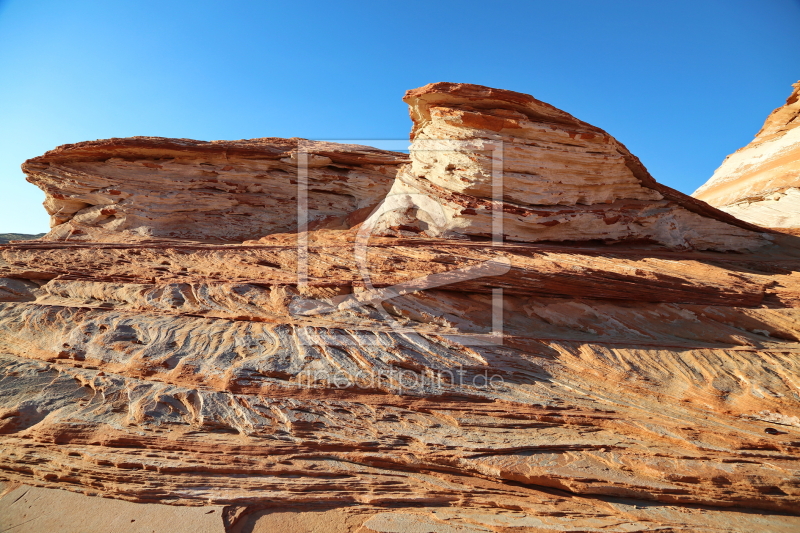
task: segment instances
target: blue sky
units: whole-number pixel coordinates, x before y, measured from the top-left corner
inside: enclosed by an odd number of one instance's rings
[[[609,132],[635,152],[658,180],[689,194],[706,180],[726,156],[750,141],[772,109],[782,104],[800,75],[800,3],[796,0],[591,1],[587,0],[482,2],[458,1],[396,2],[130,1],[0,0],[0,232],[46,232],[48,216],[40,205],[44,194],[24,180],[19,163],[62,144],[100,138],[149,135],[210,140],[275,136],[326,139],[406,139],[410,126],[403,91],[437,81],[474,83],[529,93]]]

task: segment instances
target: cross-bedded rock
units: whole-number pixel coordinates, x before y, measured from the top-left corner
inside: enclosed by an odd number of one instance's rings
[[[395,211],[378,226],[385,233],[414,227],[430,236],[476,236],[488,238],[499,231],[506,240],[529,242],[556,241],[649,242],[676,249],[753,250],[766,243],[755,227],[656,182],[637,158],[608,133],[550,105],[524,94],[468,84],[437,83],[406,92],[404,100],[409,104],[412,122],[411,164],[400,170],[389,197],[400,207],[407,203],[408,209]],[[436,199],[434,204],[419,201],[419,197]],[[502,230],[492,223],[497,218],[502,218]]]
[[[774,110],[766,120],[762,128],[751,143],[728,156],[710,179],[692,195],[746,221],[766,227],[785,228],[800,228],[800,81],[794,84],[794,89],[784,105]]]
[[[51,231],[47,238],[57,240],[103,240],[110,241],[173,238],[217,242],[239,242],[273,233],[297,231],[299,153],[304,152],[305,183],[301,184],[307,192],[307,217],[312,226],[349,227],[358,222],[383,198],[390,187],[398,166],[407,160],[406,155],[363,146],[293,139],[268,138],[239,141],[200,141],[151,137],[135,137],[85,142],[62,146],[24,163],[22,167],[29,180],[46,193],[44,205],[51,217]]]
[[[609,135],[529,96],[479,86],[435,84],[408,93],[414,127],[411,159],[367,148],[314,148],[312,156],[331,160],[309,169],[309,181],[322,192],[338,186],[350,200],[316,211],[322,229],[300,232],[290,223],[292,176],[265,174],[258,183],[281,199],[284,210],[253,211],[254,227],[224,222],[224,207],[198,202],[190,207],[196,224],[170,239],[173,213],[147,211],[148,185],[160,193],[177,180],[190,195],[193,172],[224,151],[244,184],[247,165],[288,165],[297,140],[263,141],[207,144],[172,140],[117,140],[60,149],[25,165],[55,200],[107,205],[102,177],[131,192],[120,227],[80,218],[94,208],[81,207],[42,240],[0,245],[0,477],[8,481],[135,501],[222,507],[230,532],[263,518],[276,527],[285,512],[300,524],[329,520],[336,531],[682,531],[793,530],[800,496],[800,396],[800,247],[797,237],[759,229],[656,183],[633,156]],[[491,156],[471,145],[503,141],[503,242],[491,242]],[[426,198],[442,206],[446,223],[438,226],[404,198]],[[389,188],[388,171],[399,171],[390,196],[401,197],[391,210],[371,208]],[[423,150],[425,141],[471,142],[433,153]],[[333,164],[345,174],[343,182],[327,182]],[[471,276],[488,264],[505,266],[487,276]]]

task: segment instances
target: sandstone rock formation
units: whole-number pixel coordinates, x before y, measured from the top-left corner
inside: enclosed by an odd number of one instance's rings
[[[765,227],[786,228],[800,228],[800,80],[793,85],[794,90],[787,100],[785,105],[776,109],[770,114],[761,130],[750,144],[728,156],[709,181],[698,189],[693,196],[739,218]]]
[[[393,180],[397,166],[407,160],[406,155],[368,147],[293,139],[266,138],[243,141],[199,141],[150,137],[136,137],[125,139],[112,139],[65,145],[25,162],[22,167],[30,182],[41,188],[46,194],[44,205],[51,217],[50,240],[118,240],[122,237],[129,239],[179,238],[211,242],[238,242],[272,233],[297,231],[298,145],[306,153],[309,222],[348,227],[361,220],[346,220],[347,216],[365,211],[364,216],[384,197]]]
[[[235,235],[212,227],[200,206],[192,216],[202,223],[170,240],[168,215],[147,214],[141,201],[131,202],[125,215],[146,222],[157,240],[143,241],[129,226],[116,230],[84,225],[80,242],[53,233],[41,240],[0,246],[0,479],[16,483],[139,502],[200,507],[221,513],[227,531],[271,531],[327,524],[331,531],[388,532],[423,531],[796,531],[800,496],[800,245],[794,236],[766,233],[654,182],[634,157],[605,133],[527,96],[478,86],[437,84],[409,92],[415,127],[412,162],[398,171],[392,211],[378,209],[359,226],[340,203],[328,228],[295,233],[282,210],[261,221],[272,234],[240,244],[199,242]],[[424,154],[417,142],[443,140],[504,141],[503,242],[491,242],[489,156],[462,143],[449,153]],[[72,183],[44,177],[43,163],[25,165],[43,185],[90,192],[110,164],[105,158],[90,174],[70,170]],[[359,147],[348,172],[366,173],[366,165],[397,167],[403,156]],[[120,141],[130,162],[170,149],[176,142],[148,140],[141,155],[135,141]],[[424,197],[444,207],[445,220],[426,220]],[[165,187],[148,173],[148,186],[162,192]]]
[[[409,104],[413,126],[410,164],[399,173],[390,195],[432,197],[437,203],[428,209],[410,208],[408,213],[396,212],[381,225],[385,228],[414,226],[413,220],[419,220],[429,236],[492,236],[492,209],[502,218],[504,239],[527,242],[554,241],[647,241],[677,249],[739,250],[754,249],[764,244],[763,237],[752,233],[755,228],[656,182],[637,158],[608,133],[528,95],[473,85],[437,83],[407,92],[404,99]],[[503,169],[493,179],[493,165]],[[502,200],[502,205],[493,206],[492,199]]]

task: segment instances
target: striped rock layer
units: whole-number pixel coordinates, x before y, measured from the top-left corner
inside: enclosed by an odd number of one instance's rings
[[[0,520],[12,527],[38,518],[11,511],[51,501],[50,510],[82,508],[87,515],[112,514],[116,528],[169,516],[162,506],[131,507],[142,503],[181,506],[182,527],[209,527],[208,531],[467,532],[796,531],[800,525],[800,243],[792,235],[754,231],[753,227],[656,183],[627,151],[607,134],[525,95],[475,86],[438,84],[408,93],[415,125],[412,158],[362,147],[320,149],[308,156],[309,201],[322,228],[295,233],[290,163],[294,140],[257,141],[257,153],[218,152],[202,143],[168,140],[115,140],[61,149],[25,164],[33,180],[47,188],[52,216],[65,216],[44,239],[0,245],[0,478]],[[503,242],[491,242],[490,155],[468,146],[503,139]],[[259,184],[267,193],[214,190],[192,205],[190,191],[204,162],[214,165],[216,183]],[[226,220],[222,198],[274,203],[269,210],[253,210],[254,228]],[[193,224],[179,225],[170,210],[148,212],[147,205],[165,205],[172,184]],[[50,488],[127,501],[106,505],[47,495]],[[467,140],[444,155],[422,150],[420,142]],[[120,215],[90,222],[93,206],[120,205]],[[369,218],[379,185],[393,194]],[[424,210],[440,204],[445,219]],[[343,198],[327,206],[319,198]]]
[[[763,127],[751,143],[728,156],[710,179],[695,192],[693,196],[743,220],[766,227],[785,228],[800,228],[800,82],[797,82],[785,105],[774,110],[766,120]]]
[[[608,133],[528,95],[476,85],[437,83],[407,92],[404,99],[409,105],[412,122],[411,164],[401,169],[388,198],[396,209],[376,226],[383,233],[416,228],[429,236],[498,238],[522,242],[639,241],[677,249],[752,250],[766,243],[755,227],[656,182],[637,158]]]
[[[44,205],[51,218],[51,231],[46,238],[57,240],[117,241],[168,238],[212,242],[239,242],[268,234],[297,231],[299,152],[305,153],[302,163],[307,197],[307,221],[318,226],[351,227],[361,211],[366,216],[385,195],[391,185],[398,165],[407,161],[406,155],[368,147],[293,139],[268,138],[239,141],[200,141],[151,137],[134,137],[84,142],[61,146],[21,165],[29,181],[42,189],[46,196]]]

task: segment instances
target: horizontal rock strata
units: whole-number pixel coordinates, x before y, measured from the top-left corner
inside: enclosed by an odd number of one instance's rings
[[[504,242],[491,242],[491,184],[485,183],[488,155],[460,148],[441,160],[415,148],[411,158],[364,148],[312,153],[350,167],[347,176],[399,171],[385,203],[347,182],[323,184],[327,167],[317,167],[315,188],[346,187],[349,200],[319,214],[320,228],[302,232],[272,222],[235,234],[246,243],[202,242],[234,237],[213,225],[202,205],[191,233],[169,236],[169,219],[152,216],[147,239],[128,226],[112,230],[66,220],[44,239],[0,245],[0,472],[16,501],[28,502],[19,484],[146,503],[205,507],[223,516],[213,522],[228,532],[325,528],[340,532],[677,531],[792,531],[800,527],[800,395],[800,240],[791,234],[768,234],[655,183],[614,139],[528,96],[474,86],[439,84],[411,93],[416,143],[448,122],[425,115],[458,116],[448,140],[500,133],[509,159],[503,192]],[[582,226],[571,219],[542,225],[557,209],[608,217],[616,206],[638,206],[654,216]],[[130,141],[132,162],[146,157],[141,140],[116,140],[114,151],[121,159]],[[441,227],[421,207],[440,204],[448,215]],[[147,216],[139,199],[125,208],[131,220]],[[289,205],[290,189],[273,174],[276,194]],[[86,233],[63,240],[58,228],[71,226]],[[467,197],[474,215],[453,207]],[[580,143],[555,142],[573,130]],[[0,495],[0,516],[14,505]],[[206,144],[189,144],[192,161]],[[588,135],[607,136],[595,150]],[[94,177],[112,164],[100,158]],[[60,187],[84,187],[52,177]],[[180,142],[159,140],[157,150]],[[151,190],[170,182],[151,179]],[[227,152],[243,166],[244,154]]]
[[[762,226],[780,228],[800,228],[800,82],[797,82],[785,105],[776,109],[770,114],[761,130],[751,143],[727,157],[711,178],[692,195],[706,202],[739,218]]]
[[[378,232],[388,233],[414,228],[430,236],[475,236],[488,238],[499,232],[507,240],[528,242],[551,241],[644,241],[679,249],[737,250],[757,248],[766,243],[753,227],[692,198],[656,183],[636,157],[606,132],[530,96],[514,92],[473,85],[437,83],[407,92],[404,100],[409,104],[413,126],[410,164],[401,170],[389,196],[397,208],[379,224]],[[493,225],[493,213],[502,220],[502,230]],[[429,198],[434,202],[419,202],[418,197]],[[492,199],[502,200],[501,205],[493,205]]]
[[[306,167],[308,221],[317,226],[349,227],[358,222],[359,210],[366,216],[385,195],[393,181],[397,166],[407,160],[406,155],[362,146],[279,138],[209,142],[151,137],[136,137],[86,142],[62,146],[21,165],[29,181],[42,189],[46,195],[44,205],[51,217],[50,240],[110,240],[172,238],[219,242],[239,242],[272,233],[298,231],[298,170],[300,163]],[[306,153],[302,163],[298,158],[299,150]]]
[[[350,248],[319,238],[312,242],[309,285],[296,284],[296,248],[287,245],[195,246],[20,243],[4,247],[2,275],[16,282],[14,299],[0,306],[2,369],[2,475],[10,479],[141,501],[257,506],[268,500],[301,505],[338,502],[380,507],[381,502],[450,504],[469,492],[475,506],[492,508],[498,498],[532,511],[527,487],[555,489],[589,497],[624,497],[676,505],[744,506],[771,512],[794,510],[800,487],[796,472],[800,435],[795,417],[800,331],[797,311],[799,254],[725,256],[619,249],[477,244],[411,239],[371,248],[372,278],[379,286],[503,254],[513,268],[508,275],[395,298],[373,307],[362,305],[313,316],[292,312],[294,302],[360,293]],[[473,342],[491,330],[491,288],[505,285],[503,345]],[[404,330],[390,328],[380,313],[388,313]],[[765,427],[781,427],[782,435],[764,435]],[[69,257],[70,273],[55,268]]]

